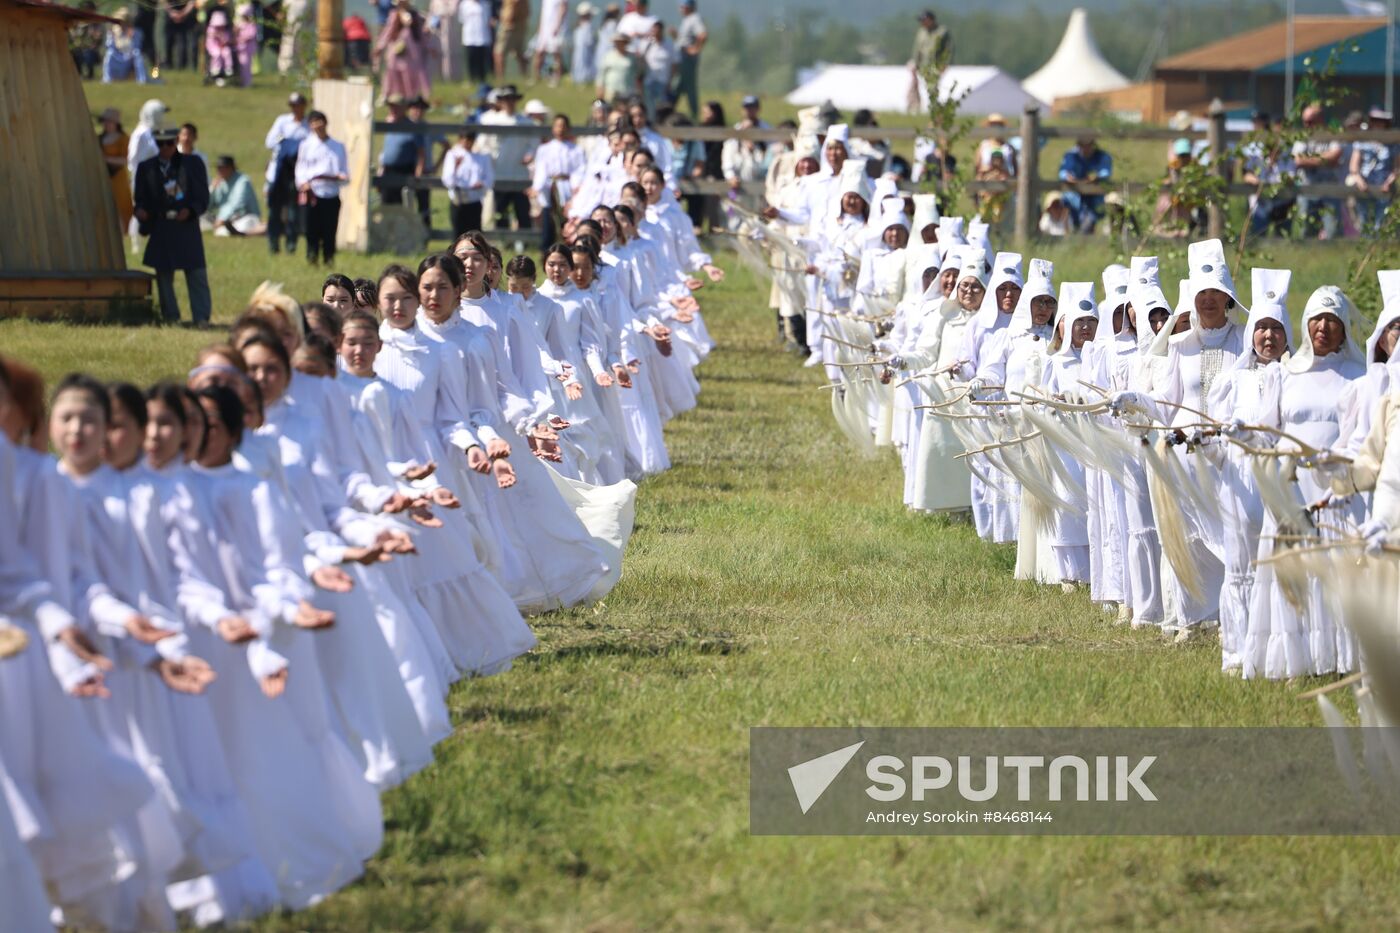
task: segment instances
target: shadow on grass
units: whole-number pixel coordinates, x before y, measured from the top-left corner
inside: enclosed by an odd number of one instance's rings
[[[537,664],[545,664],[597,658],[627,658],[644,659],[692,654],[704,656],[723,656],[740,653],[747,649],[730,633],[689,634],[657,631],[645,634],[623,633],[610,634],[554,649],[529,655],[527,660]]]

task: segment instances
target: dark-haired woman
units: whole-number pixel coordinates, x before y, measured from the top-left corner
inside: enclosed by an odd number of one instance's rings
[[[164,919],[141,910],[137,902],[153,881],[144,858],[144,841],[137,815],[154,790],[130,750],[105,728],[95,704],[110,694],[104,679],[113,662],[96,648],[97,636],[75,617],[97,619],[120,628],[132,614],[94,576],[85,524],[71,486],[50,456],[20,444],[19,428],[43,417],[42,394],[37,409],[5,421],[7,461],[12,462],[13,531],[32,557],[35,576],[47,584],[48,596],[31,616],[10,616],[4,621],[27,632],[31,647],[7,662],[0,685],[0,748],[19,835],[31,852],[54,903],[74,922],[136,928]],[[63,437],[54,439],[60,446],[100,443],[105,393],[99,390],[59,393],[64,404]],[[90,778],[97,773],[104,778],[96,794]]]
[[[591,420],[597,440],[593,455],[594,479],[584,475],[585,480],[606,485],[626,478],[625,435],[618,430],[621,425],[621,409],[616,404],[616,391],[610,363],[606,355],[608,340],[596,302],[580,290],[572,280],[574,265],[571,248],[563,244],[555,244],[546,251],[544,262],[544,281],[528,305],[556,356],[569,362],[584,384],[579,401],[587,407],[586,420]],[[617,417],[611,416],[605,407],[610,398]]]
[[[395,480],[403,492],[427,499],[437,507],[439,526],[418,529],[418,555],[399,569],[396,562],[380,569],[391,574],[401,569],[412,587],[413,599],[404,599],[411,609],[422,606],[422,615],[416,614],[428,652],[447,657],[441,680],[448,685],[461,675],[484,676],[508,669],[513,659],[533,647],[536,640],[498,580],[477,560],[473,550],[473,525],[456,490],[442,483],[444,477],[463,489],[462,498],[474,495],[465,477],[451,471],[443,444],[422,430],[409,395],[374,375],[382,342],[370,316],[356,314],[347,322],[342,354],[343,378],[356,407],[366,459],[378,459],[382,476],[376,481]],[[399,283],[386,277],[386,293],[391,295]]]
[[[493,331],[467,323],[457,309],[487,300],[486,273],[489,259],[484,242],[477,237],[464,252],[466,260],[442,255],[427,258],[419,267],[420,328],[432,339],[456,345],[461,352],[460,363],[467,371],[472,426],[496,468],[509,457],[514,484],[506,490],[473,475],[488,511],[502,538],[504,562],[502,581],[522,611],[573,605],[602,597],[618,579],[618,568],[609,565],[599,544],[562,497],[547,467],[526,452],[525,435],[513,428],[501,410]],[[630,495],[627,499],[626,531],[630,534]]]
[[[191,486],[202,502],[215,543],[211,552],[199,551],[205,578],[214,583],[228,608],[217,618],[212,663],[225,674],[214,713],[229,757],[240,764],[233,773],[252,812],[255,837],[262,859],[276,879],[281,906],[303,909],[355,879],[382,840],[382,815],[376,791],[330,717],[331,697],[312,640],[336,621],[334,614],[316,609],[303,594],[312,594],[300,567],[289,562],[298,555],[283,555],[277,534],[263,532],[279,523],[276,510],[291,511],[263,479],[233,462],[244,433],[244,407],[233,390],[215,385],[197,393],[207,426],[200,457],[193,469]]]

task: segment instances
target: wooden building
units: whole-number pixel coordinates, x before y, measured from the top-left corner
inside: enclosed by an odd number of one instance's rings
[[[1108,92],[1055,100],[1056,114],[1099,111],[1146,123],[1163,123],[1181,109],[1202,116],[1214,100],[1220,100],[1232,117],[1243,117],[1258,109],[1278,118],[1283,115],[1287,66],[1287,22],[1279,21],[1159,60],[1150,81]],[[1336,109],[1342,112],[1382,105],[1385,99],[1385,63],[1387,22],[1386,18],[1339,16],[1296,16],[1293,31],[1293,66],[1295,87],[1309,69],[1321,70],[1334,50],[1338,53],[1335,86],[1343,92]]]
[[[0,224],[0,317],[18,316],[91,319],[116,314],[124,316],[150,309],[151,275],[127,269],[123,236],[84,90],[68,50],[67,29],[75,19],[108,19],[42,0],[0,0],[0,188],[5,194],[4,224]]]

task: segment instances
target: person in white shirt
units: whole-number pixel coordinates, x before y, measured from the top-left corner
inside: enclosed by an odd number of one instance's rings
[[[461,0],[457,10],[457,18],[461,25],[461,37],[467,77],[471,83],[484,83],[491,75],[491,19],[492,15],[490,0]]]
[[[506,135],[482,134],[477,140],[475,151],[493,156],[495,172],[494,205],[494,227],[509,230],[507,215],[513,212],[518,230],[526,230],[532,227],[529,200],[525,192],[530,180],[531,173],[527,163],[538,143],[538,138],[527,135]],[[482,114],[479,122],[484,125],[532,127],[532,121],[516,112],[521,95],[514,85],[506,84],[494,91],[496,109]]]
[[[530,192],[537,206],[541,209],[542,249],[547,249],[553,243],[555,232],[555,210],[562,212],[576,187],[582,181],[586,164],[584,153],[573,137],[571,122],[566,114],[555,115],[551,125],[551,139],[538,147],[533,158],[533,175]]]
[[[311,111],[308,120],[311,134],[299,146],[295,168],[295,179],[299,200],[305,211],[304,223],[307,242],[307,258],[314,266],[321,258],[328,267],[333,264],[336,246],[336,237],[341,204],[339,193],[341,186],[349,181],[347,156],[344,145],[328,136],[326,115],[318,111]]]
[[[631,41],[630,52],[635,55],[642,55],[651,36],[657,18],[649,14],[649,0],[635,0],[633,8],[623,14],[617,25],[617,34],[627,36]]]
[[[566,35],[566,27],[568,15],[567,0],[543,0],[539,21],[539,26],[535,41],[534,62],[535,82],[542,80],[546,59],[550,59],[550,86],[557,86],[563,74],[563,48]]]
[[[308,134],[306,98],[300,92],[293,92],[288,98],[289,112],[279,115],[268,132],[265,141],[265,147],[270,153],[265,175],[265,190],[267,206],[267,236],[270,252],[277,255],[285,237],[287,253],[295,254],[300,223],[294,176],[299,147]]]
[[[464,128],[456,143],[444,157],[441,178],[449,193],[450,205],[449,211],[454,237],[459,237],[468,232],[481,229],[483,195],[494,185],[494,170],[490,156],[472,150],[477,136]]]

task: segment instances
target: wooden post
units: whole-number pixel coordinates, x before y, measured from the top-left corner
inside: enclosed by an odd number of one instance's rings
[[[1039,166],[1039,107],[1028,104],[1023,111],[1020,130],[1021,146],[1016,182],[1016,198],[1014,238],[1018,248],[1025,248],[1035,236],[1038,224]]]
[[[1209,154],[1214,174],[1227,179],[1226,165],[1223,159],[1225,152],[1225,111],[1219,99],[1212,101],[1208,116],[1207,141]],[[1224,233],[1225,201],[1221,198],[1212,200],[1207,207],[1207,234],[1209,238],[1220,238]]]
[[[340,80],[344,78],[344,67],[343,0],[318,0],[317,36],[318,40],[318,77],[325,79]]]

